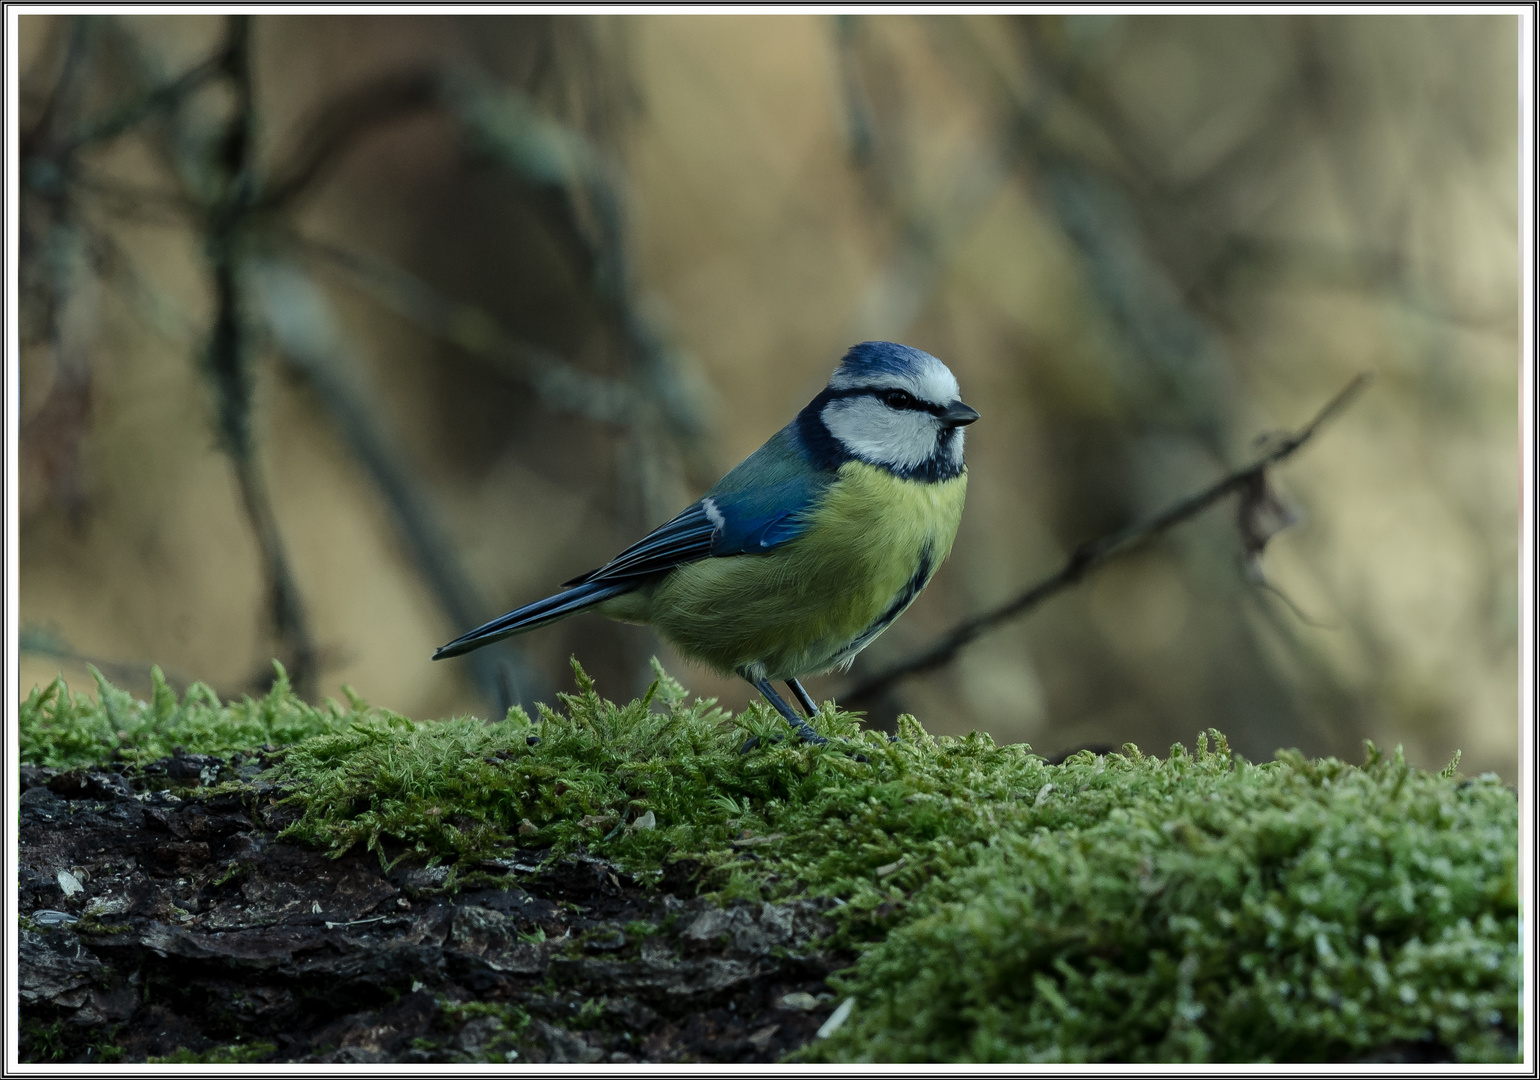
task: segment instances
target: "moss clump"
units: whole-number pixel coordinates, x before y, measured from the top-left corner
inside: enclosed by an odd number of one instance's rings
[[[348,709],[329,700],[323,708],[312,707],[293,695],[285,670],[275,662],[275,682],[266,697],[224,704],[206,684],[193,683],[179,702],[158,667],[151,670],[153,689],[150,701],[142,702],[110,684],[93,666],[90,670],[98,689],[97,699],[71,693],[60,676],[45,688],[34,688],[19,708],[20,762],[60,768],[78,768],[118,759],[141,764],[169,756],[178,748],[191,753],[226,755],[267,745],[287,745],[321,733],[338,730],[357,720],[388,715],[351,696]]]
[[[124,1025],[118,1024],[88,1029],[60,1020],[45,1021],[37,1017],[22,1015],[18,1029],[20,1060],[28,1062],[54,1063],[84,1060],[92,1064],[112,1063],[122,1060],[125,1052],[112,1041]]]
[[[271,773],[300,813],[287,834],[340,853],[356,845],[466,866],[521,846],[598,852],[646,879],[674,859],[697,859],[723,898],[833,897],[839,942],[862,951],[858,964],[834,982],[855,1004],[840,1030],[804,1049],[805,1059],[840,1061],[1200,1061],[1345,1060],[1399,1042],[1436,1042],[1464,1060],[1515,1059],[1519,979],[1516,800],[1494,779],[1423,773],[1372,749],[1363,767],[1289,753],[1252,765],[1200,736],[1196,753],[1081,755],[1052,766],[1023,746],[996,746],[986,735],[935,739],[907,716],[895,742],[827,709],[814,722],[833,742],[816,748],[783,736],[784,722],[758,704],[736,718],[696,700],[662,672],[644,699],[623,706],[604,701],[578,668],[578,693],[562,698],[566,713],[421,723],[364,708],[326,713],[327,729],[285,748]]]
[[[511,1003],[471,1001],[465,1002],[440,1001],[440,1008],[445,1025],[461,1030],[474,1024],[479,1030],[468,1040],[463,1030],[456,1040],[458,1047],[448,1051],[449,1060],[459,1063],[503,1063],[519,1059],[519,1046],[531,1022],[530,1016],[520,1007]],[[429,1051],[442,1051],[444,1047],[428,1040],[420,1040],[416,1048]]]
[[[1175,748],[1169,760],[1088,758],[1043,802],[1032,828],[1000,832],[967,870],[925,883],[915,907],[925,911],[866,952],[840,988],[856,999],[851,1021],[807,1055],[816,1059],[882,1061],[1164,1062],[1341,1060],[1398,1042],[1435,1041],[1469,1062],[1515,1059],[1519,979],[1515,799],[1494,778],[1463,784],[1372,753],[1362,769],[1285,752],[1267,766],[1246,765],[1200,741],[1196,756]],[[1084,813],[1107,795],[1106,813]]]
[[[688,855],[718,866],[739,860],[732,842],[748,833],[771,840],[752,849],[763,858],[776,860],[787,827],[816,827],[824,811],[820,793],[850,797],[871,769],[836,749],[810,747],[784,737],[784,722],[766,709],[731,718],[709,702],[685,702],[685,690],[663,673],[642,700],[621,706],[602,700],[578,667],[579,694],[562,696],[568,717],[542,708],[538,724],[516,709],[496,724],[469,717],[421,724],[399,717],[381,717],[282,750],[271,779],[292,790],[300,815],[286,834],[340,853],[359,843],[378,851],[387,838],[429,861],[452,860],[460,865],[501,853],[515,845],[598,851],[639,875],[655,874],[666,860]],[[825,720],[827,731],[869,749],[886,743],[880,735],[860,736],[855,718],[842,714]],[[758,735],[765,748],[746,755],[739,752],[749,737]],[[859,873],[867,860],[855,859],[850,868]]]
[[[250,1043],[237,1043],[215,1047],[199,1052],[181,1049],[165,1056],[151,1056],[146,1059],[147,1064],[243,1064],[258,1061],[276,1051],[276,1044],[268,1041],[254,1041]]]

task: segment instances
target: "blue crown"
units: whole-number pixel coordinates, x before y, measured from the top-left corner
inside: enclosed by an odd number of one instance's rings
[[[942,363],[932,355],[904,344],[882,341],[868,341],[852,346],[842,359],[835,373],[835,378],[856,379],[878,375],[907,375],[922,371],[929,365]]]

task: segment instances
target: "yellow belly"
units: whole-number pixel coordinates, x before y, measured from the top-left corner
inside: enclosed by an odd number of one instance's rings
[[[613,618],[650,624],[684,654],[724,673],[750,669],[772,679],[795,678],[845,665],[910,603],[951,549],[965,500],[966,474],[938,483],[909,482],[865,463],[848,462],[827,492],[804,534],[768,554],[709,558],[682,566],[633,593],[608,601],[597,610]]]

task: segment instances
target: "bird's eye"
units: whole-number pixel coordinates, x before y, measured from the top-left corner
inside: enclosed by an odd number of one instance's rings
[[[902,390],[894,389],[883,392],[882,399],[887,406],[896,409],[906,409],[915,407],[916,401],[912,394]]]

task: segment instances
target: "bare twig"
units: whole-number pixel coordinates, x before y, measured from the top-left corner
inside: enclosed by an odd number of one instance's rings
[[[871,104],[858,74],[855,53],[858,22],[856,16],[847,13],[833,16],[836,50],[845,110],[847,144],[852,161],[859,167],[864,167],[870,160],[873,150],[874,136]]]
[[[416,67],[388,73],[324,102],[300,125],[300,135],[265,173],[259,169],[254,130],[257,118],[250,68],[250,18],[236,15],[216,55],[176,75],[162,72],[113,19],[100,25],[118,37],[141,71],[126,100],[87,120],[55,118],[34,188],[85,195],[114,215],[184,223],[203,240],[214,303],[203,360],[215,393],[218,439],[230,458],[245,516],[258,542],[267,588],[267,611],[295,685],[303,695],[317,672],[316,650],[257,453],[252,414],[255,314],[264,252],[272,240],[295,239],[281,219],[359,140],[391,122],[427,110],[444,109],[477,149],[530,185],[571,237],[594,298],[605,308],[629,365],[622,379],[591,375],[551,350],[520,340],[480,309],[445,297],[392,263],[303,241],[297,245],[341,268],[387,307],[536,391],[544,405],[621,427],[622,465],[640,473],[627,490],[645,491],[648,517],[674,494],[662,491],[679,458],[699,454],[706,425],[684,363],[635,295],[630,279],[622,173],[583,131],[543,112],[524,94],[468,72]],[[402,538],[454,623],[472,623],[483,612],[451,546],[371,412],[372,404],[348,373],[346,350],[302,349],[280,342],[286,362],[305,374],[394,512]],[[78,166],[76,149],[142,131],[179,181],[180,192],[141,188]],[[512,650],[487,651],[476,679],[501,704],[532,695],[532,674]],[[180,105],[213,84],[233,92],[233,108],[211,133]],[[127,273],[120,285],[144,292],[136,273]],[[79,53],[85,30],[76,27],[74,52]]]
[[[253,290],[268,330],[287,365],[304,376],[332,417],[349,448],[371,476],[392,513],[405,544],[453,627],[477,625],[489,616],[454,547],[395,448],[399,443],[378,418],[383,415],[359,373],[323,292],[296,265],[266,257],[251,264]],[[471,660],[478,687],[498,706],[499,716],[514,704],[532,704],[545,688],[517,647],[506,643],[475,653]]]
[[[70,181],[73,191],[94,197],[97,206],[115,217],[144,223],[186,227],[200,223],[205,208],[180,192],[129,182],[78,165],[72,170]]]
[[[445,94],[466,132],[489,158],[527,182],[551,190],[566,231],[581,247],[593,296],[608,308],[628,359],[633,385],[680,448],[687,452],[697,446],[706,429],[697,397],[681,375],[679,350],[670,347],[637,301],[630,265],[626,194],[618,166],[583,133],[540,113],[525,96],[464,73],[445,85]]]
[[[261,206],[271,208],[285,204],[308,189],[353,144],[374,129],[440,103],[440,77],[433,71],[388,72],[330,100],[310,118],[309,125],[286,160],[276,167],[261,196]]]
[[[250,16],[233,14],[221,66],[236,92],[236,107],[224,133],[218,165],[224,178],[223,189],[207,217],[207,248],[215,294],[215,317],[206,359],[218,396],[218,431],[233,465],[243,505],[257,541],[267,580],[269,608],[274,629],[287,654],[286,662],[296,693],[308,697],[316,675],[316,654],[298,585],[293,578],[283,540],[254,451],[251,423],[250,341],[243,308],[241,275],[246,226],[255,200],[257,184],[253,161],[255,107],[250,69]]]
[[[92,353],[98,324],[97,285],[89,254],[89,232],[66,185],[67,166],[59,155],[59,132],[75,121],[89,76],[97,36],[95,19],[84,17],[71,21],[60,73],[34,125],[21,135],[24,184],[19,251],[19,275],[24,317],[19,336],[28,344],[48,343],[45,353],[52,378],[45,398],[21,420],[18,434],[25,489],[46,491],[78,530],[84,523],[88,501],[79,452],[89,424],[93,395]]]
[[[515,337],[479,307],[446,297],[415,275],[390,262],[355,249],[344,248],[289,232],[283,235],[304,255],[323,261],[344,272],[355,286],[423,331],[451,343],[495,369],[500,375],[532,387],[546,407],[621,427],[630,423],[635,412],[636,392],[628,384],[582,371],[556,352]]]
[[[1255,485],[1270,467],[1294,454],[1325,424],[1347,407],[1367,385],[1371,375],[1362,372],[1338,393],[1304,427],[1279,440],[1272,448],[1249,464],[1224,476],[1206,489],[1180,501],[1146,522],[1135,524],[1079,546],[1060,570],[1007,602],[959,624],[928,647],[867,678],[841,696],[847,703],[871,698],[904,678],[940,667],[953,659],[966,645],[1003,624],[1022,615],[1082,579],[1092,569],[1147,542],[1185,520],[1190,519],[1228,495]]]
[[[1080,60],[1065,52],[1058,21],[1037,16],[1011,20],[1027,53],[1022,59],[1031,79],[1009,79],[969,33],[951,33],[944,42],[976,59],[969,69],[989,75],[1003,108],[999,155],[1011,169],[1026,165],[1040,182],[1045,205],[1080,256],[1088,284],[1122,340],[1120,378],[1162,403],[1162,418],[1144,406],[1144,414],[1176,426],[1217,461],[1226,442],[1227,401],[1234,366],[1224,341],[1192,305],[1154,227],[1171,211],[1166,192],[1135,131],[1125,124],[1107,92]],[[935,20],[935,28],[959,28],[961,21]],[[1077,132],[1099,130],[1106,138],[1087,138]],[[1052,122],[1073,115],[1077,123]]]
[[[63,153],[69,156],[85,145],[109,140],[128,131],[156,113],[176,108],[189,96],[226,71],[228,58],[222,53],[201,62],[174,79],[151,89],[140,98],[95,121],[86,123],[65,142]]]
[[[78,16],[70,22],[61,68],[35,120],[28,129],[21,133],[19,141],[23,158],[56,150],[56,128],[62,123],[61,114],[73,114],[75,104],[80,95],[80,84],[76,77],[85,66],[85,57],[91,46],[93,24],[91,16]]]
[[[545,114],[526,95],[467,71],[444,83],[444,98],[478,153],[542,192],[587,279],[591,295],[603,307],[625,363],[630,401],[621,417],[625,437],[616,441],[622,512],[639,527],[653,524],[672,509],[678,498],[678,475],[713,473],[704,454],[705,412],[682,351],[672,346],[638,296],[632,278],[625,188],[620,167],[584,131]],[[547,374],[539,385],[543,399],[566,395],[570,408],[582,399]],[[545,364],[548,373],[572,369]],[[635,656],[640,673],[645,653]]]

